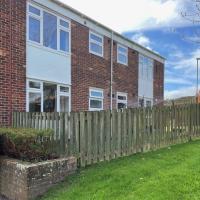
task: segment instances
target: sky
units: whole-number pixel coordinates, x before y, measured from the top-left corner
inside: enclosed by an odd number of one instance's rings
[[[199,22],[193,22],[199,19],[194,13],[198,13],[198,5],[200,11],[200,4],[195,3],[196,0],[117,0],[103,0],[99,1],[95,0],[61,0],[61,1],[87,15],[97,21],[109,27],[147,48],[152,50],[166,58],[165,69],[165,99],[172,99],[184,96],[190,96],[195,95],[196,87],[196,58],[200,56],[200,39],[198,40],[198,35],[200,37]],[[189,14],[191,16],[184,16]]]

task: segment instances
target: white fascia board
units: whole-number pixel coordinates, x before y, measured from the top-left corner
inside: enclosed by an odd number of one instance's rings
[[[112,35],[112,31],[113,32],[113,38],[114,40],[122,45],[126,46],[150,58],[158,61],[164,64],[165,62],[165,58],[154,52],[149,50],[142,46],[136,43],[114,31],[107,27],[99,23],[83,14],[67,5],[57,0],[29,0],[29,2],[34,2],[52,11],[54,11],[58,14],[69,19],[71,19],[89,28],[89,29],[94,31],[111,39]]]

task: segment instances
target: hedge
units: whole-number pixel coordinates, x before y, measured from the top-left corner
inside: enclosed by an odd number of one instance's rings
[[[39,130],[27,128],[0,128],[0,142],[1,146],[0,153],[7,156],[18,159],[27,161],[36,162],[44,160],[53,159],[59,157],[54,152],[53,147],[53,143],[51,139],[53,135],[53,130],[47,129],[49,130]]]

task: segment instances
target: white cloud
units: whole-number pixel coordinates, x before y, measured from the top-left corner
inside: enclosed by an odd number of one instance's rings
[[[192,81],[188,80],[184,78],[179,78],[175,76],[173,76],[165,78],[165,84],[170,84],[183,85],[183,84],[186,85],[192,85]]]
[[[194,96],[196,94],[196,90],[195,86],[190,86],[192,87],[186,87],[175,90],[169,91],[170,90],[165,91],[165,99],[174,99],[187,96]]]
[[[138,33],[134,35],[133,34],[132,40],[143,46],[148,47],[150,44],[150,39],[142,34],[143,33]]]
[[[128,31],[143,28],[150,28],[162,26],[167,26],[171,24],[179,23],[180,20],[178,19],[179,13],[177,10],[182,5],[185,0],[137,0],[139,1],[133,0],[126,0],[122,1],[110,0],[109,1],[105,0],[98,1],[90,0],[59,0],[74,8],[105,25],[112,28],[117,31],[120,32]]]

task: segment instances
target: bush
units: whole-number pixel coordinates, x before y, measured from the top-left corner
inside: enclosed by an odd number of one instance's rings
[[[2,148],[0,149],[0,153],[4,155],[22,160],[34,162],[35,161],[39,161],[57,158],[56,154],[53,151],[53,145],[51,139],[51,138],[53,134],[53,130],[42,130],[19,128],[0,128],[0,143]]]

